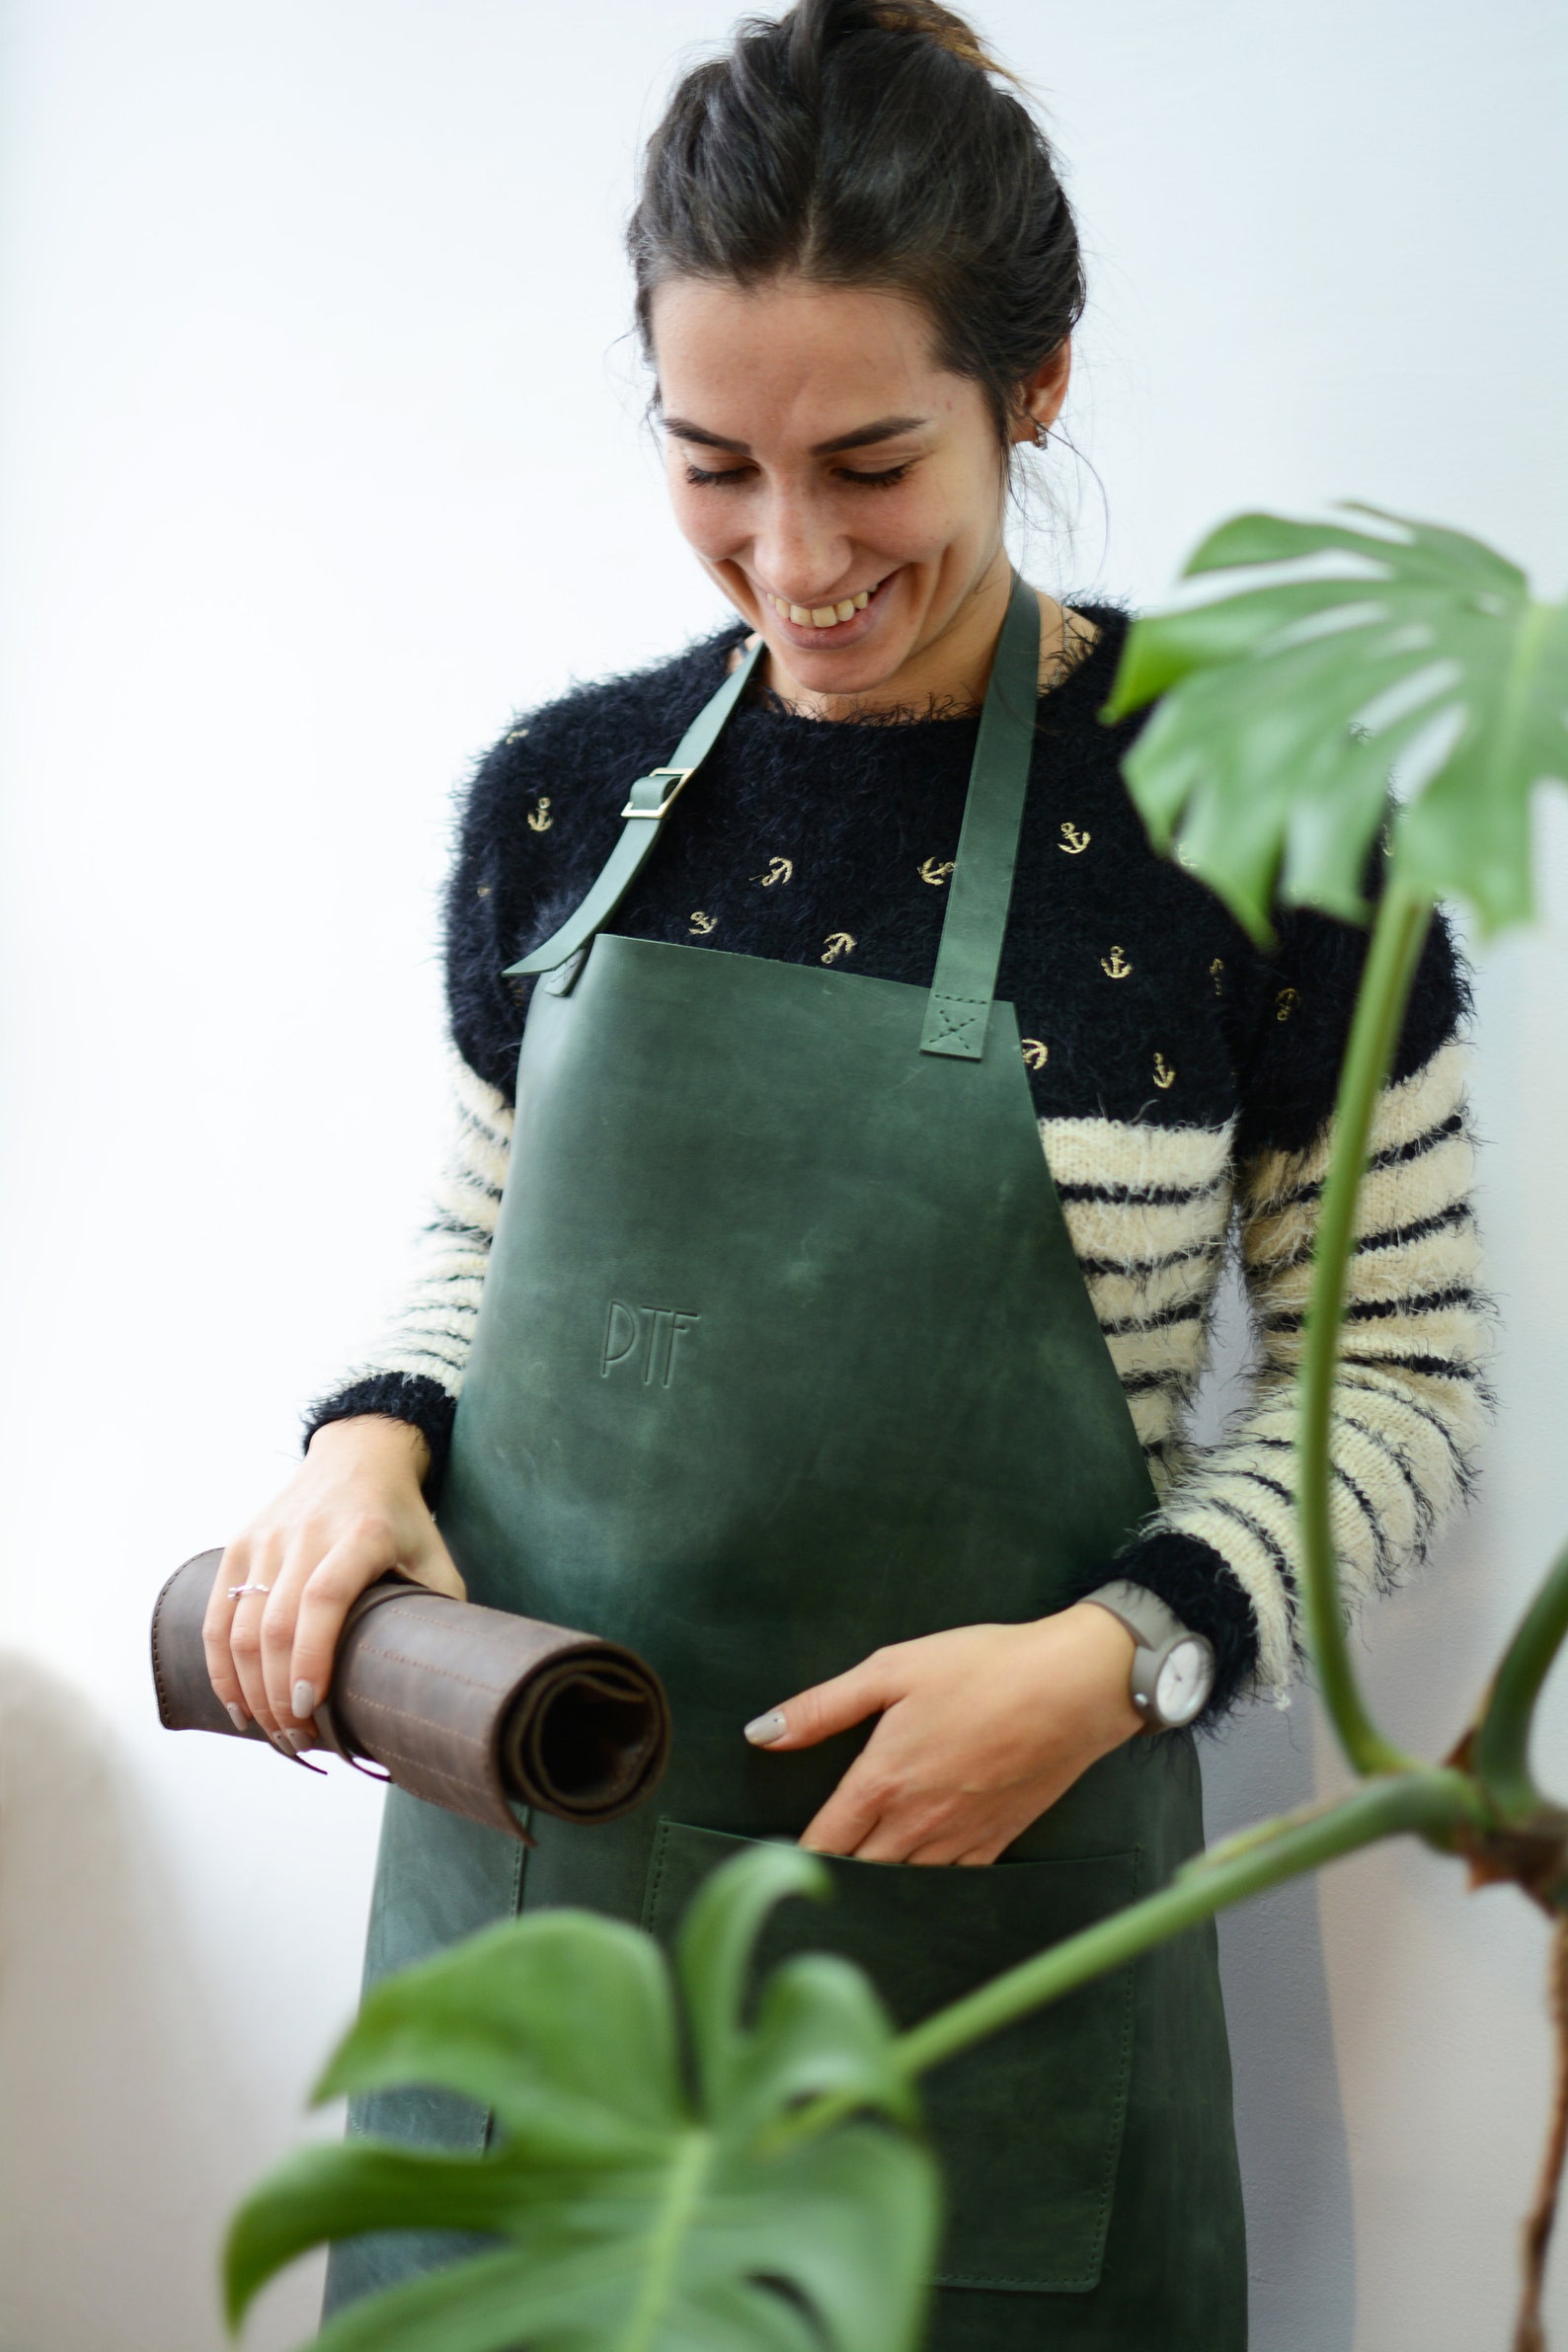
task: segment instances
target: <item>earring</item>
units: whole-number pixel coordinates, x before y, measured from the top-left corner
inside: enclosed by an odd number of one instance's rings
[[[1037,421],[1035,425],[1035,438],[1037,446],[1043,448],[1047,446],[1049,441],[1049,434],[1047,427],[1042,423]]]

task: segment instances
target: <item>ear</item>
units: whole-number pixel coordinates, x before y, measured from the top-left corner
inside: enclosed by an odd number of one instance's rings
[[[1071,368],[1071,336],[1064,338],[1023,381],[1020,387],[1020,413],[1010,437],[1015,442],[1033,439],[1038,426],[1050,427],[1059,414],[1065,400]]]

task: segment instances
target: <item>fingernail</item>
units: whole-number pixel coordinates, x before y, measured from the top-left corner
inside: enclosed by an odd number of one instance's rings
[[[315,1713],[318,1702],[318,1697],[315,1686],[306,1679],[295,1682],[292,1693],[292,1710],[295,1716],[302,1721],[309,1720]]]
[[[252,1719],[243,1707],[236,1702],[227,1702],[227,1710],[237,1732],[243,1733],[250,1727]]]
[[[775,1709],[758,1716],[745,1724],[743,1735],[752,1744],[762,1746],[770,1745],[783,1735],[787,1727],[783,1710]]]
[[[309,1735],[303,1732],[285,1731],[282,1735],[296,1756],[310,1744]]]

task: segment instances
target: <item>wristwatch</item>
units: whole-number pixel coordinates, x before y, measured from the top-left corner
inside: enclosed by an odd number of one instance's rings
[[[1133,1635],[1137,1645],[1129,1679],[1132,1702],[1150,1729],[1175,1729],[1191,1723],[1204,1707],[1214,1687],[1215,1664],[1213,1646],[1204,1636],[1191,1632],[1159,1597],[1146,1588],[1126,1580],[1115,1580],[1083,1597],[1113,1614]]]

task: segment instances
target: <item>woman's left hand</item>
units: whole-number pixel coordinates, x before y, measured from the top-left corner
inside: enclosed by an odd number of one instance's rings
[[[1143,1728],[1129,1692],[1134,1637],[1108,1610],[1084,1601],[1039,1621],[965,1626],[878,1650],[855,1669],[796,1695],[746,1729],[748,1739],[779,1752],[805,1748],[880,1713],[869,1742],[799,1839],[808,1848],[869,1860],[940,1864],[988,1864],[1095,1762]]]

